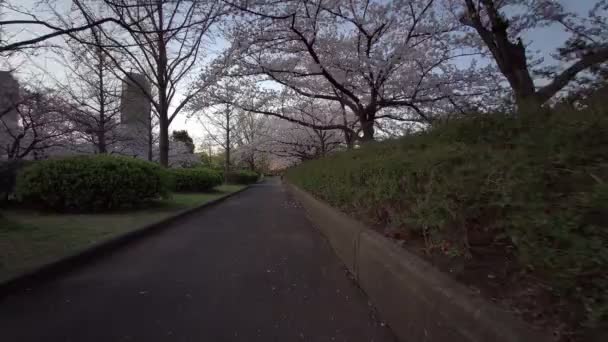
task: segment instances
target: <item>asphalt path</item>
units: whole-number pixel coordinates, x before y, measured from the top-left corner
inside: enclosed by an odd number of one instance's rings
[[[0,342],[53,341],[71,342],[164,341],[220,342],[225,341],[395,341],[390,329],[384,325],[322,236],[307,220],[303,211],[290,197],[278,179],[269,179],[215,206],[204,209],[160,232],[129,244],[57,278],[40,283],[30,289],[24,289],[0,300]]]

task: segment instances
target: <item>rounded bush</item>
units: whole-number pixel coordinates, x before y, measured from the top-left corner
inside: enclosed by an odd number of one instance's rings
[[[247,170],[241,170],[237,171],[233,171],[229,173],[227,177],[228,183],[237,184],[249,184],[257,182],[259,178],[259,174],[255,172]]]
[[[178,192],[197,192],[208,191],[222,183],[222,177],[220,173],[213,170],[202,168],[185,168],[183,169],[174,169],[170,170],[172,181],[172,190]]]
[[[99,211],[122,208],[132,207],[145,201],[161,197],[167,194],[167,179],[164,170],[156,164],[145,161],[127,157],[97,155],[95,156],[80,156],[40,161],[23,169],[18,175],[16,185],[16,194],[23,202],[33,205],[60,211]]]

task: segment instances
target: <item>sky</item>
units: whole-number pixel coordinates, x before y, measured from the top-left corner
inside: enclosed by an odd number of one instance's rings
[[[555,25],[553,26],[534,30],[525,35],[524,40],[532,44],[532,48],[540,50],[544,53],[550,53],[567,38],[567,35],[559,26]],[[582,16],[585,16],[598,0],[557,0],[564,7],[566,11],[576,13]]]
[[[15,60],[7,61],[0,61],[0,69],[4,70],[17,68],[17,77],[21,79],[27,79],[35,75],[37,79],[42,75],[45,82],[52,82],[53,77],[62,78],[62,74],[65,74],[65,68],[56,62],[54,57],[48,53],[41,52],[36,55],[30,54]],[[567,35],[559,26],[552,26],[530,32],[524,36],[524,41],[530,44],[530,49],[538,50],[549,58],[549,54],[566,39]],[[175,130],[187,130],[198,146],[205,139],[206,131],[196,117],[189,118],[183,113],[175,118],[170,127],[170,131]],[[598,0],[558,0],[567,10],[584,15]],[[19,34],[19,37],[30,37],[40,33],[37,28],[23,27],[18,29],[4,30],[8,34]],[[37,0],[8,0],[9,3],[14,3],[28,9],[35,8]],[[71,0],[57,0],[58,11],[63,11],[69,8]],[[210,53],[222,50],[221,42],[206,47]],[[19,16],[13,13],[8,15],[4,13],[1,20],[17,19]],[[61,42],[60,37],[54,42]]]

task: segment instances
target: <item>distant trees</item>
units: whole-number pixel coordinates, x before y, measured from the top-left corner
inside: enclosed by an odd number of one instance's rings
[[[190,153],[194,153],[195,147],[193,139],[190,136],[186,130],[179,130],[177,131],[173,131],[172,136],[173,140],[176,141],[182,142],[187,148]]]
[[[264,146],[264,150],[272,155],[284,158],[293,162],[300,162],[320,158],[345,147],[343,138],[338,130],[324,130],[311,128],[288,122],[282,120],[274,119],[272,132]]]
[[[194,154],[191,149],[190,146],[182,141],[176,139],[172,137],[170,140],[169,151],[169,167],[193,167],[202,163],[200,159],[196,154]]]
[[[206,89],[195,97],[187,107],[203,126],[207,136],[206,146],[214,145],[221,149],[224,161],[224,173],[228,175],[235,166],[256,171],[266,168],[267,160],[263,147],[267,142],[269,131],[274,128],[269,125],[269,118],[241,106],[251,94],[243,90],[246,83],[232,79],[223,79],[222,81]],[[209,156],[213,154],[211,148],[207,154]]]
[[[350,113],[344,108],[340,108],[339,104],[332,101],[305,99],[296,107],[290,116],[294,121],[273,117],[268,122],[268,127],[265,141],[262,146],[264,151],[276,156],[299,162],[322,157],[339,150],[353,148],[358,131],[356,117]],[[327,127],[337,127],[334,129],[327,129]]]
[[[269,118],[262,115],[246,112],[242,112],[239,116],[238,124],[235,134],[235,161],[251,171],[258,171],[266,167],[267,159],[265,152],[263,150],[263,146],[267,143],[270,130],[273,129],[269,124]]]
[[[224,175],[226,176],[230,173],[232,164],[232,151],[234,147],[234,136],[236,133],[239,122],[239,113],[235,108],[229,104],[226,104],[217,106],[213,109],[204,113],[203,116],[199,117],[199,121],[203,124],[208,135],[224,152]]]

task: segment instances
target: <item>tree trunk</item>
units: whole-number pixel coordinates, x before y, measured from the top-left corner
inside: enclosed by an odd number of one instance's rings
[[[250,169],[251,171],[255,171],[255,155],[252,155],[249,159],[248,164],[249,162]]]
[[[343,133],[345,141],[347,148],[347,150],[350,150],[354,148],[354,137],[353,133],[347,130],[343,130]]]
[[[98,135],[98,153],[101,154],[106,154],[107,152],[107,148],[105,132],[105,131],[103,127],[99,130]]]
[[[153,160],[153,140],[152,121],[152,114],[150,111],[149,117],[147,130],[148,138],[147,145],[148,143],[148,161],[152,162]]]
[[[106,138],[106,117],[105,113],[106,107],[106,91],[105,86],[104,53],[101,44],[100,38],[96,32],[96,28],[92,28],[91,31],[96,43],[96,53],[95,57],[97,58],[97,87],[96,91],[98,92],[97,96],[99,103],[99,121],[97,127],[97,149],[99,154],[103,154],[107,153]]]
[[[374,104],[371,104],[364,108],[361,108],[357,115],[361,128],[362,136],[358,139],[363,143],[369,142],[374,141],[374,137],[375,131],[374,127],[375,123],[376,108]]]
[[[159,158],[161,166],[168,167],[169,163],[168,157],[169,151],[169,107],[167,89],[168,85],[166,80],[167,66],[168,61],[163,20],[163,1],[158,1],[157,4],[158,26],[160,29],[158,32],[158,49],[157,70],[159,105],[159,123],[160,127],[159,144]]]
[[[543,105],[539,98],[528,66],[526,54],[526,49],[523,43],[520,39],[515,43],[510,40],[508,34],[509,23],[496,8],[494,0],[482,0],[480,5],[476,5],[473,0],[465,0],[468,12],[468,17],[461,19],[463,23],[475,29],[490,51],[500,71],[506,78],[514,94],[519,111],[537,111]],[[481,15],[482,9],[478,7],[483,5],[488,17],[490,28],[486,28],[485,24],[481,21]]]
[[[499,67],[507,79],[513,91],[518,109],[520,111],[531,111],[536,112],[541,108],[542,104],[538,98],[535,86],[527,64],[525,48],[520,40],[516,45],[505,39],[500,47],[502,58],[497,59]]]
[[[362,143],[364,143],[369,142],[374,140],[374,132],[375,134],[374,125],[374,120],[369,120],[366,115],[360,119],[362,135],[360,139]]]
[[[224,183],[228,183],[229,174],[230,170],[230,113],[228,108],[226,111],[226,133],[225,160]]]
[[[159,132],[159,157],[160,165],[164,167],[168,167],[169,163],[168,157],[169,145],[169,125],[167,115],[167,108],[164,108],[163,111],[165,113],[160,113],[159,118],[159,125],[160,123]]]
[[[99,123],[97,127],[97,146],[99,154],[103,154],[107,153],[106,133],[106,129],[105,102],[105,96],[102,94],[100,97],[100,112]],[[99,85],[103,86],[103,80],[101,80]]]

